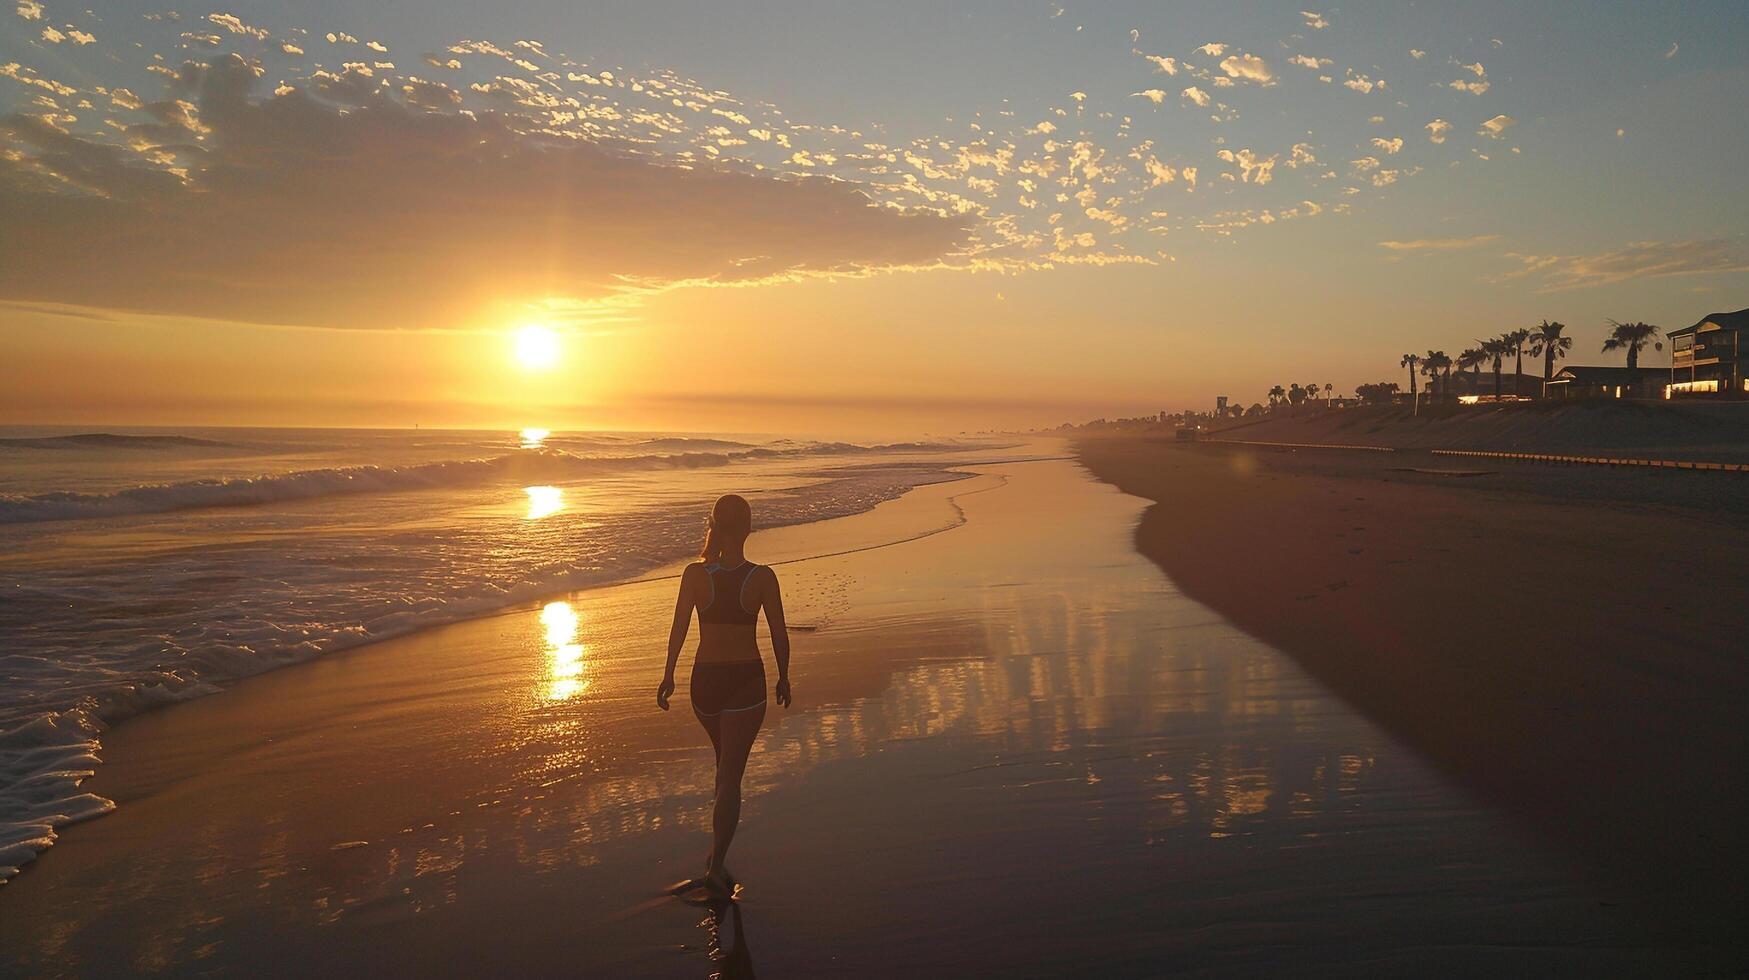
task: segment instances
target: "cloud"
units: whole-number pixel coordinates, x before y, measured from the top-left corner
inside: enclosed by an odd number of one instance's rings
[[[1211,99],[1207,92],[1196,86],[1192,86],[1185,88],[1182,92],[1182,97],[1189,100],[1200,107],[1207,107],[1210,103]]]
[[[26,20],[43,20],[43,6],[36,0],[16,0],[16,15]]]
[[[1663,56],[1666,59],[1671,59],[1675,57],[1679,50],[1679,43],[1673,41],[1671,46]]]
[[[1426,51],[1421,49],[1412,48],[1408,51],[1411,57],[1416,60],[1420,60],[1424,58],[1426,54]]]
[[[269,32],[264,29],[247,25],[236,15],[228,13],[214,13],[207,15],[206,20],[226,30],[233,35],[249,36],[262,41],[268,37]]]
[[[1142,97],[1147,99],[1155,104],[1161,104],[1166,96],[1166,91],[1159,89],[1149,89],[1131,94],[1135,97]]]
[[[1487,80],[1471,81],[1457,78],[1448,84],[1450,89],[1469,92],[1474,95],[1481,95],[1487,92],[1491,87],[1491,83]]]
[[[1329,21],[1321,15],[1317,13],[1309,11],[1300,11],[1301,15],[1305,22],[1305,26],[1309,29],[1314,30],[1320,30],[1329,27]]]
[[[1460,64],[1460,67],[1470,72],[1480,79],[1486,77],[1486,69],[1480,62],[1469,64]]]
[[[1385,82],[1381,79],[1376,81],[1363,74],[1355,74],[1351,69],[1348,73],[1349,77],[1343,82],[1344,86],[1363,94],[1370,93],[1377,89],[1382,90],[1387,87]]]
[[[1173,76],[1178,75],[1179,68],[1175,58],[1156,55],[1143,55],[1147,60],[1155,64],[1157,71]]]
[[[1195,51],[1209,56],[1218,58],[1223,56],[1228,46],[1224,43],[1209,42],[1199,47]]]
[[[1445,142],[1448,134],[1453,127],[1451,123],[1441,118],[1436,118],[1423,127],[1428,131],[1430,143],[1441,144]]]
[[[1372,138],[1370,142],[1376,148],[1388,155],[1395,154],[1401,150],[1405,142],[1401,137],[1388,139],[1380,138]]]
[[[1389,240],[1378,242],[1379,246],[1394,252],[1411,252],[1444,251],[1466,249],[1497,240],[1500,236],[1491,234],[1460,238],[1421,239],[1405,241]]]
[[[132,148],[62,132],[35,116],[12,114],[0,122],[14,152],[0,161],[0,300],[58,303],[143,312],[313,326],[494,328],[535,306],[612,297],[617,292],[693,283],[727,284],[935,263],[956,251],[967,232],[964,220],[877,205],[848,181],[763,176],[697,165],[687,169],[623,155],[590,142],[525,134],[497,113],[424,112],[373,87],[360,92],[353,73],[334,74],[278,97],[256,97],[257,69],[235,55],[205,66],[185,63],[175,82],[191,99],[147,104],[162,121],[138,137],[181,148],[186,175],[147,165]],[[208,133],[197,148],[189,138],[194,126]]]
[[[1321,67],[1332,63],[1330,59],[1322,59],[1305,55],[1296,55],[1289,58],[1290,63],[1311,69],[1317,69]]]
[[[1613,284],[1639,278],[1743,272],[1749,271],[1749,249],[1742,238],[1670,242],[1652,241],[1633,242],[1621,248],[1591,255],[1576,256],[1509,254],[1521,263],[1521,268],[1507,275],[1507,279],[1534,276],[1541,278],[1543,291],[1555,291]]]
[[[1264,85],[1273,85],[1276,77],[1261,57],[1248,54],[1237,54],[1228,57],[1219,63],[1219,67],[1230,77],[1254,82]]]
[[[1500,114],[1484,122],[1478,131],[1478,135],[1484,135],[1494,138],[1500,138],[1505,130],[1515,125],[1517,121],[1505,114]]]
[[[1226,149],[1218,150],[1217,157],[1240,168],[1241,172],[1240,180],[1261,186],[1270,183],[1273,177],[1273,169],[1278,160],[1278,155],[1272,155],[1266,159],[1261,158],[1248,148],[1236,152]]]

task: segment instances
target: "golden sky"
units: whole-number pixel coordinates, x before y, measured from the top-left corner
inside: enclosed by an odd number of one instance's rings
[[[917,6],[936,33],[900,32],[869,9],[752,4],[737,16],[686,3],[584,15],[519,4],[490,12],[438,4],[416,23],[369,11],[345,29],[296,24],[271,3],[245,3],[229,13],[89,13],[70,4],[28,0],[0,33],[0,316],[9,355],[0,365],[0,423],[543,426],[828,433],[980,430],[1261,399],[1270,384],[1395,381],[1401,352],[1446,349],[1548,317],[1569,323],[1578,363],[1612,363],[1594,351],[1609,316],[1678,326],[1749,303],[1748,195],[1723,162],[1749,152],[1742,125],[1720,122],[1749,77],[1741,51],[1704,11],[1601,11],[1567,40],[1512,4],[1386,17],[1384,7],[1317,13],[1275,3],[1186,11],[1165,21],[1143,9],[973,4],[954,19]],[[555,340],[551,363],[519,362],[515,338],[532,328]],[[700,27],[665,30],[682,13]]]

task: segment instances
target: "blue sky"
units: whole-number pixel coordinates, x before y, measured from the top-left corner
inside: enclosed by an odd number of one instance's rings
[[[1014,349],[957,364],[977,389],[1020,378],[1046,394],[989,417],[1200,402],[1306,368],[1349,386],[1389,374],[1400,349],[1447,348],[1547,317],[1574,324],[1587,363],[1605,316],[1683,326],[1707,312],[1749,306],[1749,193],[1741,176],[1749,151],[1749,10],[1740,3],[1187,4],[925,3],[238,3],[210,9],[121,2],[94,13],[52,0],[6,0],[18,9],[0,32],[1,94],[17,183],[45,215],[33,260],[0,284],[19,328],[52,332],[50,307],[288,327],[498,331],[514,306],[571,331],[605,333],[697,318],[702,307],[797,334],[839,317],[856,325],[846,344],[890,342],[917,328],[872,318],[874,304],[964,340],[1003,322]],[[417,115],[504,119],[517,148],[583,144],[652,164],[628,179],[651,206],[616,212],[611,187],[574,189],[592,210],[554,226],[546,266],[477,229],[478,279],[422,305],[386,292],[405,269],[386,257],[369,286],[340,284],[320,303],[269,296],[240,265],[192,279],[184,259],[144,256],[116,242],[214,235],[188,204],[153,204],[151,221],[105,243],[43,230],[92,220],[68,198],[123,196],[56,171],[58,132],[89,156],[122,151],[129,166],[177,173],[185,202],[216,201],[254,216],[281,212],[260,198],[228,200],[222,177],[254,166],[271,141],[238,156],[240,118],[178,65],[235,59],[260,77],[236,82],[263,120],[303,97],[361,129],[386,100]],[[254,248],[294,283],[326,283],[319,215],[251,219],[213,264]],[[1228,330],[1272,341],[1254,376],[1202,363]],[[430,237],[400,213],[371,215],[379,257]],[[754,180],[713,200],[705,182],[670,182],[669,167]],[[75,254],[120,270],[106,291],[68,261]],[[542,210],[494,189],[477,207]],[[609,227],[626,241],[613,255],[589,247]],[[1136,371],[1126,347],[1163,365],[1153,376]],[[456,268],[460,252],[426,255],[430,268]],[[394,176],[359,170],[354,181],[397,186]],[[373,158],[418,174],[418,156]],[[255,187],[300,186],[278,169]],[[0,244],[24,254],[28,224]],[[164,125],[183,125],[189,140],[163,139]],[[454,193],[453,174],[427,195]]]

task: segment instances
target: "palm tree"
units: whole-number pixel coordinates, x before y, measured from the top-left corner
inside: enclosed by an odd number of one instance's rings
[[[1411,399],[1413,405],[1416,395],[1416,366],[1421,360],[1421,356],[1411,353],[1401,355],[1400,366],[1408,369]]]
[[[1522,360],[1525,350],[1529,344],[1532,336],[1532,331],[1526,328],[1520,328],[1504,334],[1501,338],[1508,344],[1507,351],[1515,356],[1515,394],[1520,394],[1519,385],[1523,374],[1522,367]]]
[[[1532,334],[1529,351],[1533,357],[1540,356],[1545,359],[1544,384],[1552,379],[1554,361],[1563,357],[1572,347],[1572,338],[1564,336],[1565,325],[1558,322],[1550,322],[1545,319]]]
[[[1325,383],[1323,387],[1327,407],[1331,403],[1333,394],[1333,384],[1329,383]]]
[[[1456,360],[1456,366],[1461,371],[1468,371],[1473,374],[1479,372],[1480,366],[1486,359],[1486,355],[1482,348],[1483,342],[1477,341],[1477,346],[1463,350]],[[1476,386],[1472,377],[1471,391],[1475,392]]]
[[[1507,337],[1503,335],[1484,342],[1482,347],[1483,353],[1492,359],[1492,368],[1494,379],[1494,400],[1498,402],[1501,392],[1501,376],[1503,359],[1511,350]]]
[[[1293,383],[1287,393],[1287,397],[1292,405],[1297,406],[1305,399],[1305,392],[1301,385],[1297,383]]]
[[[1269,390],[1268,394],[1271,408],[1275,407],[1287,399],[1287,393],[1283,386],[1277,384]]]
[[[1430,350],[1424,355],[1421,369],[1422,373],[1428,375],[1430,380],[1428,389],[1431,398],[1436,392],[1441,376],[1442,369],[1449,370],[1452,359],[1441,350]]]
[[[1636,369],[1640,350],[1650,343],[1657,351],[1662,351],[1662,342],[1654,340],[1662,328],[1642,322],[1622,323],[1612,320],[1608,320],[1613,328],[1611,336],[1602,345],[1602,352],[1611,352],[1617,350],[1627,350],[1627,367],[1631,370]]]

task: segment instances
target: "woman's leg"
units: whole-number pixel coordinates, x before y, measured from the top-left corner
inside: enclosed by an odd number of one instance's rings
[[[722,714],[708,715],[701,714],[695,709],[695,716],[699,721],[706,731],[712,745],[714,762],[720,767],[721,749],[722,742],[720,721]],[[714,851],[707,855],[707,869],[716,866]]]
[[[713,843],[710,872],[720,875],[739,821],[741,798],[741,785],[748,756],[762,724],[766,705],[761,705],[741,711],[725,711],[718,716],[720,747],[718,752],[713,823]]]

